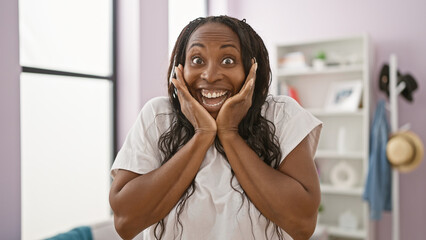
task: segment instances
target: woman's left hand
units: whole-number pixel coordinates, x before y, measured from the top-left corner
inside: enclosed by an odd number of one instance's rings
[[[228,99],[221,108],[216,119],[217,128],[217,132],[218,136],[231,132],[238,132],[238,126],[241,121],[246,115],[248,111],[252,104],[252,98],[254,91],[255,82],[256,76],[257,64],[255,61],[252,66],[244,84],[240,91],[235,95]]]

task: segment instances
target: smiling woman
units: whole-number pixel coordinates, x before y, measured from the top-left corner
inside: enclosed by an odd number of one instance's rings
[[[110,192],[110,203],[114,212],[115,226],[119,234],[125,239],[131,239],[140,234],[143,239],[308,239],[314,231],[320,198],[318,178],[313,160],[322,123],[288,97],[281,96],[277,97],[268,96],[271,75],[268,53],[261,38],[246,22],[227,16],[196,18],[183,29],[173,49],[169,71],[169,99],[162,97],[154,98],[145,105],[137,119],[115,161],[111,173],[114,179]]]
[[[187,52],[185,61],[184,76],[189,92],[215,119],[225,100],[238,93],[244,83],[245,77],[244,68],[241,56],[241,49],[238,36],[228,26],[218,23],[211,23],[199,27],[191,36],[188,42]]]

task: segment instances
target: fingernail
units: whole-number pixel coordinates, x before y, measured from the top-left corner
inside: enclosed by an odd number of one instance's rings
[[[256,61],[255,66],[255,72],[256,72],[258,67],[258,63]]]
[[[253,57],[254,63],[257,63],[256,59],[257,58]]]

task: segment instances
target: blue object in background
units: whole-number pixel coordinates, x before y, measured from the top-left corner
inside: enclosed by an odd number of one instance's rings
[[[391,178],[391,168],[386,155],[386,147],[390,130],[389,124],[387,120],[385,105],[386,104],[384,100],[379,100],[371,128],[370,137],[370,143],[369,166],[367,180],[363,197],[369,204],[370,208],[370,219],[375,220],[380,220],[383,211],[391,211],[392,207],[391,192],[392,185]]]
[[[93,240],[92,231],[91,233],[91,228],[87,226],[82,226],[73,229],[67,232],[59,234],[53,237],[45,239],[48,240]]]

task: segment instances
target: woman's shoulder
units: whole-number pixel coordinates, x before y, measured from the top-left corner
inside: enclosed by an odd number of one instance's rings
[[[158,120],[161,119],[160,123],[164,123],[168,121],[168,120],[173,114],[172,115],[173,112],[171,104],[168,97],[161,96],[159,97],[155,97],[147,101],[142,108],[139,113],[138,118],[139,121],[146,125],[152,125],[152,124],[157,122],[158,125]]]
[[[172,111],[171,103],[170,102],[168,97],[164,96],[159,96],[157,97],[151,98],[151,99],[147,101],[142,109],[142,111],[151,111],[156,114],[165,113],[171,113]]]
[[[287,119],[295,115],[304,110],[297,101],[292,98],[288,96],[282,95],[269,95],[266,99],[263,108],[263,113],[266,118],[270,120],[274,120],[276,122]]]
[[[283,105],[288,104],[292,105],[293,108],[295,105],[299,105],[299,107],[300,107],[299,103],[297,101],[290,97],[285,95],[268,95],[266,99],[266,103],[267,102],[270,104]]]

